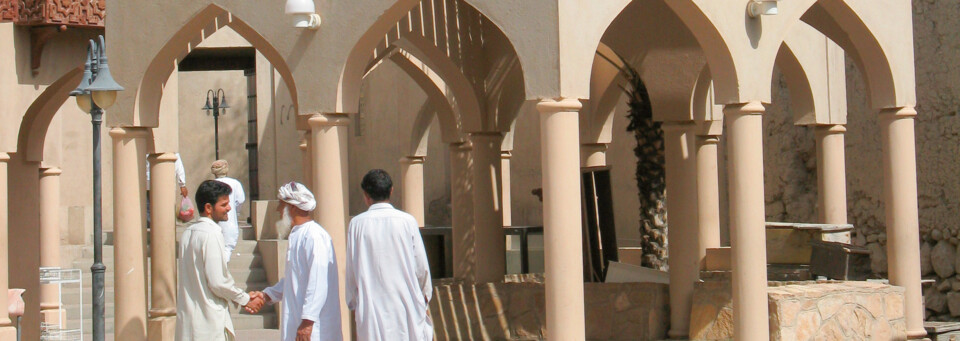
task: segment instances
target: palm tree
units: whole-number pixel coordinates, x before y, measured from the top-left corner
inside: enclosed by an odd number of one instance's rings
[[[661,123],[653,120],[649,95],[638,71],[627,63],[623,57],[618,54],[621,63],[616,63],[600,53],[600,56],[619,68],[621,74],[628,82],[627,86],[621,85],[620,87],[628,97],[628,117],[630,121],[626,130],[633,133],[637,143],[634,153],[637,158],[635,177],[637,182],[640,205],[641,246],[643,254],[642,259],[642,266],[665,271],[668,269],[667,235],[668,225],[665,202],[666,196],[664,142]]]

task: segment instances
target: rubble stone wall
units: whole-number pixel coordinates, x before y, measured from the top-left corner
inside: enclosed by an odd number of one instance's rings
[[[771,340],[906,340],[905,323],[903,312],[903,288],[870,282],[825,282],[770,282],[768,297]],[[730,281],[707,281],[699,284],[694,294],[690,335],[691,340],[733,340],[733,320]]]
[[[955,14],[960,12],[960,1],[913,0],[913,23],[917,101],[916,129],[919,215],[922,249],[922,270],[924,278],[933,278],[937,283],[924,288],[927,320],[960,321],[960,259],[956,259],[960,251],[960,171],[960,89],[960,68],[956,67],[956,56],[960,55],[960,19]],[[881,143],[876,111],[870,106],[864,77],[848,57],[847,78],[848,120],[846,138],[846,155],[849,222],[855,226],[854,243],[871,251],[871,267],[876,278],[886,277],[887,259],[884,208],[882,194]],[[781,76],[774,79],[773,103],[769,105],[764,118],[764,147],[766,210],[768,220],[808,222],[816,220],[816,166],[815,141],[811,128],[794,126],[789,109],[789,95]]]
[[[473,285],[459,284],[436,285],[430,308],[437,340],[539,340],[548,339],[545,327],[546,316],[544,287],[542,283],[490,283]],[[665,340],[668,327],[669,311],[668,287],[664,284],[646,283],[584,283],[587,340]]]

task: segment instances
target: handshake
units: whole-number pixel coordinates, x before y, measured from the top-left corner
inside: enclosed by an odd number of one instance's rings
[[[269,297],[260,291],[249,291],[250,301],[243,307],[245,311],[251,314],[255,314],[259,312],[265,304],[269,303]]]

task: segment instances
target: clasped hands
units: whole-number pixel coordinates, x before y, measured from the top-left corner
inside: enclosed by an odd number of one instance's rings
[[[243,307],[247,312],[251,314],[255,314],[259,312],[265,304],[269,302],[269,297],[260,291],[249,291],[250,301]]]

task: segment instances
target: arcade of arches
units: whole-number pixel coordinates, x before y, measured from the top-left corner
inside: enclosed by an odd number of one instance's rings
[[[112,250],[109,333],[118,340],[172,340],[176,311],[175,239],[178,224],[171,210],[177,198],[173,165],[178,152],[187,168],[188,186],[196,187],[213,158],[213,120],[201,111],[207,88],[226,90],[230,114],[220,117],[219,150],[254,200],[240,211],[251,223],[251,265],[243,274],[266,273],[258,283],[276,282],[285,247],[266,214],[278,184],[293,180],[307,184],[318,197],[316,220],[332,235],[338,259],[345,257],[345,230],[351,216],[364,211],[357,180],[369,168],[385,168],[398,184],[393,201],[416,218],[426,232],[451,227],[431,267],[464,290],[507,290],[504,276],[519,272],[517,226],[542,226],[542,238],[523,235],[524,270],[542,273],[535,323],[512,321],[508,304],[498,305],[490,326],[479,302],[474,313],[434,312],[439,338],[520,338],[522,328],[540,328],[531,334],[552,340],[710,338],[703,323],[704,280],[727,281],[727,317],[715,310],[708,320],[726,318],[730,327],[722,336],[745,340],[790,339],[782,311],[772,311],[786,291],[767,274],[789,256],[783,247],[799,234],[837,243],[865,245],[868,234],[874,275],[887,275],[886,317],[861,335],[924,338],[925,307],[921,281],[921,240],[931,238],[920,226],[930,181],[918,183],[917,143],[938,144],[914,133],[919,108],[915,69],[915,47],[928,43],[913,32],[928,35],[911,0],[618,0],[591,2],[564,0],[334,0],[315,3],[323,22],[318,30],[294,28],[280,3],[244,0],[155,2],[106,0],[109,22],[97,28],[63,25],[63,31],[15,20],[0,6],[0,80],[0,202],[0,289],[27,287],[21,330],[26,339],[39,339],[41,322],[60,321],[69,293],[39,285],[39,267],[79,267],[89,276],[83,256],[91,241],[91,149],[88,119],[68,96],[78,83],[87,40],[105,32],[112,75],[126,88],[106,114],[103,138],[104,224]],[[605,335],[594,311],[623,309],[619,301],[592,307],[590,291],[614,290],[585,282],[584,259],[584,220],[612,221],[621,262],[639,264],[649,250],[638,250],[647,234],[638,221],[646,193],[638,193],[634,148],[644,148],[627,129],[627,96],[633,76],[641,78],[651,119],[659,123],[666,192],[668,271],[654,274],[669,293],[657,318],[622,323],[647,327],[643,335]],[[600,213],[583,208],[582,170],[610,169],[612,209]],[[0,341],[16,338],[10,315],[0,310]],[[746,9],[753,3],[777,6],[773,14],[749,16]],[[805,287],[821,290],[816,281],[795,284],[801,297]],[[880,208],[864,214],[863,200]],[[349,319],[344,319],[344,336],[351,340]]]

